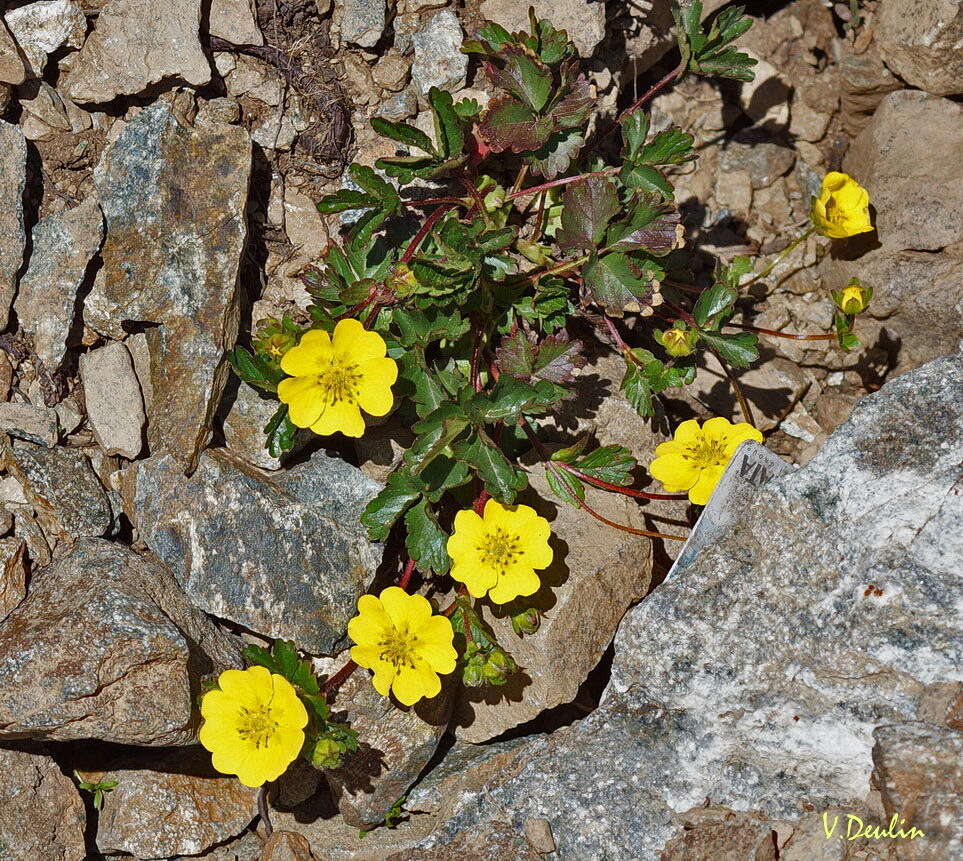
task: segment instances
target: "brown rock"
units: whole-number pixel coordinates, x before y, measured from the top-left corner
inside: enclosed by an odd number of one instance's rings
[[[201,0],[112,0],[100,12],[94,29],[78,54],[68,77],[68,93],[76,102],[107,102],[119,95],[134,95],[169,77],[178,77],[197,87],[211,80],[210,64],[203,52],[198,35],[201,18]]]
[[[0,82],[13,85],[18,85],[26,79],[27,72],[22,55],[2,16],[0,16]]]
[[[84,835],[86,816],[83,802],[76,788],[50,757],[37,753],[0,748],[0,772],[3,776],[0,786],[0,851],[5,859],[42,859],[46,861],[81,861],[86,857]]]
[[[901,83],[888,71],[874,45],[861,54],[849,53],[844,55],[839,64],[839,74],[841,86],[841,95],[842,123],[846,132],[853,136],[859,133],[870,119],[881,101],[888,93],[902,89]]]
[[[963,6],[956,0],[885,0],[879,8],[875,33],[875,41],[886,64],[899,76],[913,86],[937,95],[953,95],[963,93]]]
[[[0,542],[0,622],[21,603],[26,595],[26,571],[25,566],[26,544],[21,538],[2,538]]]
[[[257,789],[246,788],[234,778],[218,774],[211,766],[209,754],[200,748],[119,761],[110,765],[101,779],[117,780],[117,786],[110,794],[98,820],[97,846],[103,853],[128,853],[138,858],[167,858],[177,855],[197,855],[238,835],[249,826],[257,814]]]
[[[210,423],[228,373],[225,352],[234,345],[238,324],[238,271],[246,234],[245,212],[251,163],[251,142],[244,128],[220,124],[189,126],[179,123],[169,104],[160,101],[141,111],[126,126],[93,175],[107,220],[107,236],[102,253],[104,265],[85,304],[85,323],[118,340],[124,336],[124,321],[160,323],[147,329],[152,395],[149,407],[148,441],[152,452],[169,450],[188,472],[193,469],[198,453],[210,437]]]
[[[55,410],[29,404],[7,402],[0,405],[0,431],[12,436],[49,447],[54,446],[58,439],[58,418]]]
[[[875,768],[872,778],[873,785],[880,791],[887,820],[884,829],[895,816],[894,827],[908,833],[912,826],[925,833],[925,837],[899,840],[899,857],[908,861],[941,861],[963,855],[963,732],[922,722],[905,722],[878,727],[874,733],[875,744],[872,753]]]
[[[0,164],[0,329],[6,329],[10,309],[16,290],[16,276],[22,264],[26,238],[23,205],[23,197],[26,181],[26,160],[27,156],[26,141],[23,134],[19,128],[0,120],[0,150],[3,154]],[[0,32],[6,32],[0,23]]]
[[[194,702],[202,676],[242,663],[235,641],[218,630],[201,612],[190,606],[170,572],[151,558],[137,556],[121,546],[97,539],[78,542],[70,555],[35,573],[27,599],[0,624],[0,738],[40,737],[62,740],[93,738],[127,744],[163,746],[192,744],[198,719]]]
[[[779,858],[771,824],[758,812],[737,812],[725,807],[698,807],[680,815],[683,825],[682,834],[668,841],[661,855],[661,861],[750,861],[775,861]]]
[[[290,831],[275,831],[269,839],[265,842],[260,861],[314,861],[315,857],[312,853],[310,845],[304,836]]]
[[[252,0],[211,0],[208,24],[209,33],[237,45],[262,45],[264,41],[258,25]]]
[[[143,398],[129,351],[123,343],[114,342],[82,355],[80,359],[80,371],[88,417],[97,441],[108,455],[118,454],[129,459],[136,458],[143,446],[142,435],[145,422]]]

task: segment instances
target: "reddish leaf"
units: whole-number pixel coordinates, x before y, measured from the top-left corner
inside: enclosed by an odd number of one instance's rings
[[[492,100],[478,128],[479,133],[493,152],[500,152],[508,149],[516,153],[537,149],[546,142],[554,129],[551,119],[536,116],[530,108],[510,96],[504,96]]]

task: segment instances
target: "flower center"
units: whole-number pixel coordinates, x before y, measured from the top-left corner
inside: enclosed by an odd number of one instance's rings
[[[390,633],[386,633],[385,638],[377,643],[382,649],[380,658],[391,664],[397,669],[403,666],[407,666],[414,669],[415,665],[413,659],[415,639],[405,633],[395,630]]]
[[[504,571],[516,558],[520,556],[519,537],[509,533],[501,527],[495,527],[488,531],[484,541],[477,547],[482,563]]]
[[[331,406],[342,401],[356,402],[359,394],[359,385],[361,378],[357,365],[345,365],[334,361],[317,376],[318,384],[324,392],[326,400]]]
[[[726,442],[721,439],[712,439],[704,436],[688,447],[684,455],[688,459],[694,462],[701,468],[723,465],[726,461]]]
[[[260,706],[252,709],[245,707],[241,707],[237,728],[237,733],[242,740],[254,744],[255,748],[266,747],[279,725],[273,718],[270,708],[266,706]]]

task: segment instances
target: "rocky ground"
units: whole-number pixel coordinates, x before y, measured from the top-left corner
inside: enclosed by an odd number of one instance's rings
[[[425,94],[432,85],[487,101],[480,71],[456,47],[482,19],[523,27],[527,5],[516,0],[16,0],[0,4],[0,740],[0,857],[4,858],[477,859],[947,859],[963,855],[962,565],[963,337],[963,10],[950,0],[883,0],[834,5],[816,0],[749,4],[757,23],[740,41],[759,60],[753,84],[717,86],[692,77],[652,102],[654,127],[676,124],[696,134],[700,159],[674,179],[691,245],[721,257],[778,251],[805,226],[810,199],[826,170],[846,170],[870,190],[877,232],[831,246],[813,237],[784,259],[742,321],[771,329],[826,331],[833,314],[826,294],[856,274],[876,292],[857,328],[864,347],[846,355],[829,342],[762,338],[762,363],[739,375],[770,448],[800,468],[763,489],[727,535],[665,577],[674,549],[631,537],[559,507],[552,527],[566,547],[549,573],[556,602],[539,631],[512,650],[524,673],[488,698],[450,690],[417,714],[391,707],[356,673],[334,700],[370,748],[333,774],[295,766],[271,796],[276,833],[267,840],[252,791],[214,772],[195,738],[200,680],[239,661],[244,643],[285,636],[315,656],[319,672],[341,664],[346,621],[383,566],[384,547],[368,540],[357,518],[397,457],[407,429],[387,423],[352,446],[307,445],[281,462],[264,452],[262,429],[275,406],[229,375],[224,353],[262,317],[303,313],[308,297],[296,273],[316,260],[338,225],[319,216],[313,202],[341,184],[345,164],[394,154],[367,126],[372,115],[426,125]],[[663,73],[671,42],[668,3],[534,0],[535,11],[569,30],[587,63],[600,115],[612,115]],[[643,421],[617,391],[623,363],[597,351],[557,432],[585,429],[646,461],[668,428]],[[663,400],[671,420],[737,411],[721,368],[707,365],[692,388]],[[917,841],[825,839],[822,813],[885,821],[895,812],[927,833]],[[597,493],[592,505],[611,519],[645,528],[664,525],[678,510]],[[99,811],[76,778],[118,781]],[[358,837],[406,793],[402,822]]]

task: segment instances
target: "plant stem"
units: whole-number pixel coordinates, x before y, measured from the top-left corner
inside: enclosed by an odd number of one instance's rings
[[[266,836],[270,837],[274,831],[269,812],[268,801],[268,795],[270,783],[264,783],[260,788],[257,797],[257,805],[259,814]]]
[[[433,198],[426,198],[403,200],[402,203],[404,206],[413,207],[444,204],[446,203],[454,205],[464,204],[464,199],[453,197],[435,197]]]
[[[402,256],[400,262],[408,264],[416,252],[419,246],[435,224],[448,210],[452,208],[453,204],[442,204],[437,207],[427,218],[410,242]]]
[[[719,362],[735,394],[745,419],[750,425],[755,426],[752,412],[741,386],[722,357],[715,349],[710,347],[709,349]]]
[[[480,392],[482,388],[480,380],[480,360],[483,343],[482,332],[480,328],[474,332],[474,342],[470,364],[470,382],[475,392]]]
[[[620,114],[619,119],[635,110],[644,104],[652,98],[662,89],[671,82],[680,76],[685,70],[685,64],[680,65],[668,73],[641,96],[628,108]]]
[[[555,180],[510,193],[505,197],[506,201],[556,187],[562,186],[575,182],[579,182],[591,177],[598,176],[610,175],[617,172],[622,168],[616,167],[611,167],[598,171],[580,174],[573,176]]]
[[[527,176],[529,167],[527,163],[521,166],[513,186],[512,191],[514,193],[519,191],[523,182]]]
[[[627,343],[623,340],[614,323],[608,316],[603,313],[603,319],[610,334],[612,336],[621,352],[628,357],[630,349]]]
[[[629,526],[612,521],[600,514],[590,507],[582,500],[575,498],[581,508],[594,518],[607,525],[627,533],[640,536],[670,540],[685,541],[687,537],[662,533],[655,531],[637,529]]]
[[[325,681],[321,687],[321,692],[326,696],[334,692],[354,671],[358,666],[354,661],[349,659],[343,667]]]
[[[755,283],[761,279],[769,275],[775,267],[780,262],[800,244],[806,240],[814,231],[815,227],[811,227],[783,248],[776,256],[762,271],[755,275],[749,280],[739,285],[739,289],[745,288]]]
[[[812,335],[786,333],[780,331],[743,324],[731,323],[725,325],[756,333],[788,339],[809,341],[828,340],[834,340],[837,336],[833,333],[812,334]]]
[[[484,487],[479,493],[473,504],[473,511],[480,516],[482,515],[486,502],[492,497]]]
[[[636,498],[655,500],[678,500],[687,498],[687,493],[655,493],[637,490],[613,484],[602,480],[581,471],[569,464],[558,462],[553,462],[554,465],[563,469],[586,483],[605,490]]]
[[[411,578],[415,568],[415,563],[413,559],[409,559],[407,562],[403,571],[397,582],[397,586],[402,589],[407,591]]]

